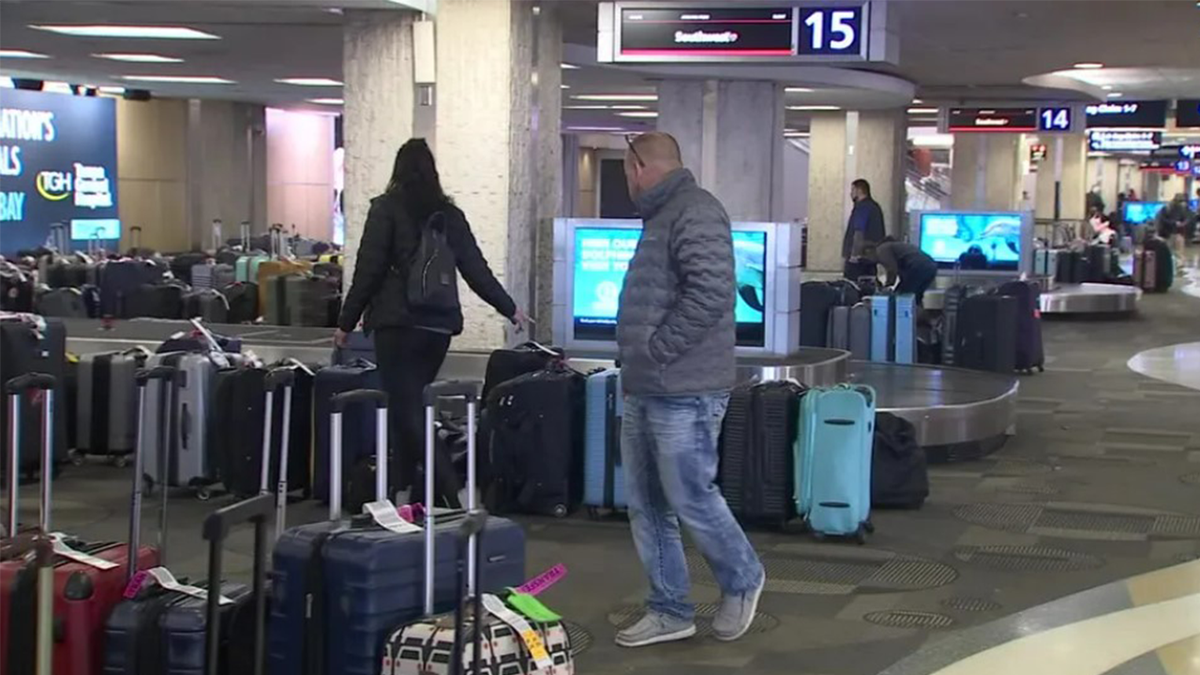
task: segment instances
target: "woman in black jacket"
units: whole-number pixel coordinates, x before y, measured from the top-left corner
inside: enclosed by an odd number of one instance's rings
[[[435,224],[444,228],[446,244],[453,253],[455,266],[474,292],[520,329],[527,319],[490,270],[463,213],[443,191],[433,156],[424,139],[412,139],[399,148],[386,192],[372,200],[358,251],[352,283],[345,297],[334,339],[337,345],[344,346],[348,335],[362,319],[364,332],[372,333],[382,384],[389,397],[389,424],[393,454],[389,482],[393,490],[405,491],[412,486],[424,447],[423,388],[435,379],[447,353],[452,336],[463,332],[463,315],[457,302],[439,309],[410,306],[408,289],[409,269],[422,239],[422,229]]]

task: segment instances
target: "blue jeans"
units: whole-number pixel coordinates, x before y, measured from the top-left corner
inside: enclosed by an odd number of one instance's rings
[[[699,396],[626,396],[621,441],[629,514],[635,544],[651,585],[648,609],[686,620],[693,619],[694,607],[689,601],[690,581],[682,543],[680,523],[687,527],[689,535],[709,565],[723,594],[734,595],[754,590],[764,579],[764,570],[755,551],[729,509],[715,482],[718,466],[718,438],[729,397],[727,393]]]

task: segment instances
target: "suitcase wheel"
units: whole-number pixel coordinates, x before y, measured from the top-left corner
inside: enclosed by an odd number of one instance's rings
[[[212,497],[212,492],[210,488],[206,486],[200,486],[196,488],[195,493],[196,498],[201,501],[207,501]]]
[[[863,545],[866,543],[866,527],[861,525],[854,535],[854,539],[858,545]]]
[[[875,527],[872,522],[868,520],[863,523],[862,528],[867,533],[873,534],[875,531]]]
[[[563,504],[556,504],[552,512],[555,518],[562,518],[567,517],[568,511],[567,507]]]
[[[587,515],[590,520],[600,520],[600,513],[598,508],[594,506],[587,506]]]
[[[125,468],[128,464],[128,459],[127,455],[121,454],[122,455],[117,455],[112,458],[112,464],[117,468]]]
[[[72,465],[77,466],[82,466],[85,462],[85,458],[84,454],[76,450],[69,450],[68,455],[69,459]]]

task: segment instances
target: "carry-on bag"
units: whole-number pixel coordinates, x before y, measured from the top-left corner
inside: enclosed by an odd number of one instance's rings
[[[878,412],[876,416],[872,450],[871,484],[871,508],[918,508],[923,504],[929,493],[926,453],[917,441],[915,428],[911,422],[887,412]]]
[[[827,347],[829,314],[832,308],[839,306],[852,306],[862,298],[856,285],[850,281],[811,281],[800,284],[800,346],[809,347]]]
[[[151,381],[148,390],[148,396],[158,396],[160,387],[170,387],[173,391],[169,413],[165,420],[155,416],[144,416],[142,433],[156,439],[161,425],[166,424],[168,439],[163,455],[153,453],[146,458],[145,477],[150,485],[163,488],[186,487],[194,490],[198,499],[207,500],[211,494],[210,486],[217,481],[216,465],[209,458],[208,423],[213,401],[212,388],[218,367],[210,353],[182,352],[153,355],[147,362],[147,367],[166,365],[176,369],[180,374],[171,381]],[[158,467],[160,461],[167,462],[166,485],[159,486],[161,473]]]
[[[273,560],[273,587],[268,646],[269,670],[273,673],[340,673],[350,675],[373,675],[379,672],[385,639],[396,627],[421,616],[426,606],[442,612],[454,604],[457,560],[452,544],[462,517],[442,513],[426,500],[424,528],[403,523],[386,497],[386,396],[380,391],[360,390],[341,393],[330,404],[335,441],[329,460],[331,496],[329,521],[287,529],[276,545]],[[373,407],[377,441],[375,499],[365,514],[345,520],[341,517],[340,474],[341,433],[350,427],[342,416],[353,407]],[[525,539],[519,525],[495,516],[488,519],[489,538],[480,544],[480,588],[493,593],[523,583]],[[478,382],[436,382],[425,389],[426,463],[431,467],[437,402],[446,397],[465,397],[468,414],[468,465],[474,466],[474,424],[479,386]],[[475,475],[468,471],[468,507],[474,507]],[[432,495],[433,471],[426,471],[426,495]],[[426,570],[433,569],[433,586],[422,583]],[[436,538],[436,546],[429,546],[428,538]]]
[[[1108,245],[1089,245],[1085,251],[1086,273],[1085,282],[1103,283],[1110,277],[1112,253]]]
[[[490,453],[488,500],[489,510],[497,514],[520,513],[566,516],[578,506],[582,498],[583,466],[583,418],[585,377],[562,364],[547,369],[525,374],[497,385],[489,394],[487,400],[488,445]]]
[[[866,534],[873,529],[870,523],[871,464],[875,417],[875,391],[866,385],[839,385],[834,388],[811,388],[801,400],[799,430],[795,446],[795,491],[796,509],[816,535],[851,536],[864,543]]]
[[[35,286],[33,276],[12,263],[0,262],[0,311],[17,312],[31,312],[34,306]]]
[[[1133,276],[1135,285],[1146,292],[1155,292],[1157,288],[1157,281],[1155,272],[1157,267],[1156,251],[1149,248],[1140,248],[1134,253]]]
[[[245,367],[222,369],[215,375],[213,412],[209,418],[211,446],[218,465],[218,477],[227,491],[242,499],[265,492],[270,485],[287,485],[289,471],[280,472],[280,465],[287,466],[293,454],[290,447],[294,374],[291,368],[274,368]],[[276,393],[280,389],[283,394],[277,402]]]
[[[169,268],[174,278],[188,285],[194,285],[192,272],[195,267],[204,263],[211,257],[205,252],[192,251],[178,254],[172,256],[169,262]]]
[[[1016,305],[1015,369],[1026,372],[1032,372],[1035,368],[1044,372],[1044,351],[1042,333],[1040,306],[1040,284],[1035,281],[1017,281],[1005,282],[996,291],[998,295],[1014,297]]]
[[[52,648],[53,675],[90,675],[98,673],[106,618],[121,598],[128,569],[142,569],[156,565],[159,558],[154,548],[140,546],[135,537],[128,544],[108,542],[91,543],[55,533],[51,521],[53,507],[50,450],[53,440],[43,424],[16,429],[17,445],[12,445],[10,436],[6,453],[12,461],[22,436],[40,437],[42,486],[37,533],[54,537],[54,558],[51,567],[38,570],[22,558],[0,559],[0,670],[7,673],[52,673],[49,669],[35,669],[35,623],[31,617],[47,618],[48,614],[34,609],[36,596],[52,605],[54,636]],[[24,391],[38,391],[42,399],[42,419],[53,418],[58,396],[54,394],[55,378],[42,373],[28,373],[9,381],[5,386],[11,408]],[[5,528],[10,533],[18,532],[16,479],[10,476],[6,486],[10,496]],[[140,509],[133,509],[130,516],[131,531],[140,525]]]
[[[209,323],[227,323],[229,318],[229,302],[220,291],[209,288],[205,288],[185,293],[182,299],[183,309],[181,317],[185,319],[198,318]]]
[[[142,285],[156,283],[162,279],[162,270],[151,262],[140,259],[111,260],[104,264],[99,283],[101,298],[101,316],[125,317],[122,311],[127,296],[136,292]]]
[[[955,365],[959,367],[1008,374],[1016,369],[1017,312],[1017,300],[1010,296],[982,294],[966,299],[959,308],[956,328]]]
[[[235,324],[255,322],[259,318],[258,289],[257,283],[236,282],[225,286],[220,289],[229,304],[227,322]]]
[[[66,383],[66,330],[62,320],[27,314],[0,314],[0,383],[27,373],[39,372],[53,376],[57,383],[54,393],[57,401],[67,401]],[[68,460],[66,404],[54,408],[54,430],[53,465],[56,469]],[[40,465],[39,439],[37,434],[28,433],[22,436],[18,473],[34,474]],[[39,411],[34,405],[22,405],[19,420],[23,429],[39,429]],[[8,406],[0,406],[0,434],[5,439],[9,438],[13,410]],[[0,466],[0,473],[8,474],[7,459]]]
[[[486,366],[482,397],[486,401],[492,389],[504,382],[524,374],[539,371],[556,362],[565,360],[565,354],[561,348],[544,346],[533,340],[512,348],[497,349],[491,353]]]
[[[77,363],[75,424],[76,442],[73,449],[80,455],[105,455],[113,457],[119,466],[124,466],[127,456],[136,450],[138,409],[137,404],[137,373],[149,356],[149,351],[137,346],[127,351],[84,354]]]
[[[961,285],[953,285],[945,290],[943,308],[940,324],[941,365],[950,366],[957,365],[955,352],[957,344],[958,320],[960,308],[967,298],[974,294],[974,290],[969,287]]]
[[[188,291],[187,287],[177,282],[160,284],[144,284],[126,294],[123,299],[121,317],[129,319],[138,318],[183,319],[184,296]]]
[[[339,286],[325,278],[311,275],[289,275],[282,277],[288,299],[287,312],[284,317],[285,325],[296,326],[323,327],[332,325],[330,318],[331,313],[336,317],[337,312],[330,309],[330,298],[338,295]]]
[[[584,474],[584,489],[583,502],[594,514],[596,509],[622,509],[626,507],[625,482],[621,456],[621,424],[624,408],[624,397],[621,388],[620,369],[608,369],[588,375],[585,392]]]
[[[323,502],[328,501],[331,492],[329,467],[331,461],[333,440],[331,422],[332,402],[339,393],[360,389],[377,389],[380,385],[379,374],[374,363],[364,360],[356,360],[346,364],[322,369],[316,373],[313,386],[314,427],[312,493],[315,498]],[[341,476],[348,477],[362,473],[359,469],[376,453],[375,438],[371,433],[373,417],[366,408],[360,406],[347,411],[346,437],[342,440],[346,451],[341,454]],[[341,504],[356,511],[358,505]],[[337,490],[345,496],[344,484]]]
[[[229,263],[215,262],[211,261],[193,266],[191,274],[193,287],[199,289],[213,289],[218,290],[237,281],[235,266]]]
[[[719,480],[721,491],[734,515],[742,519],[782,525],[795,516],[794,464],[795,440],[799,431],[798,409],[806,388],[790,380],[740,384],[731,393],[720,436],[720,459]]]
[[[268,256],[260,254],[247,254],[237,259],[235,266],[235,277],[237,282],[250,283],[258,284],[258,270],[260,265],[264,262],[270,260]]]
[[[572,675],[575,671],[569,634],[561,620],[535,621],[513,610],[498,596],[480,592],[478,574],[481,567],[479,552],[486,537],[487,513],[482,511],[471,511],[465,517],[457,533],[458,569],[454,609],[450,614],[435,615],[429,606],[421,619],[395,629],[387,638],[380,673],[384,675],[477,675],[506,673]],[[427,569],[425,581],[427,587],[432,584],[432,575]],[[471,608],[471,618],[464,617],[468,604]],[[469,638],[470,650],[464,647]]]
[[[37,295],[36,304],[36,313],[48,317],[71,318],[87,318],[89,314],[82,292],[79,288],[69,287],[63,287],[45,290]]]

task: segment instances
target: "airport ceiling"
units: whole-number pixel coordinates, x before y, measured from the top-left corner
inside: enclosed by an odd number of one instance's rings
[[[0,0],[0,49],[19,49],[47,54],[49,59],[0,59],[0,74],[149,89],[157,95],[232,99],[337,112],[337,106],[306,103],[307,99],[340,99],[340,87],[287,85],[276,80],[299,77],[341,79],[341,8],[398,8],[385,0],[120,0]],[[926,104],[977,101],[1096,98],[1115,91],[1127,98],[1200,97],[1200,6],[1193,0],[891,0],[889,7],[898,14],[899,65],[872,64],[858,68],[896,76],[916,84],[916,93]],[[71,37],[30,29],[30,23],[182,25],[217,34],[222,40],[145,40]],[[584,68],[564,71],[564,106],[580,104],[571,97],[583,94],[653,92],[649,75],[584,63]],[[590,54],[596,42],[595,0],[551,0],[563,7],[568,54]],[[617,111],[566,110],[566,124],[636,124],[639,120],[613,117]],[[123,80],[121,76],[186,75],[233,79],[234,84],[151,83]],[[182,63],[128,63],[94,58],[93,53],[150,52],[184,59]],[[789,94],[789,103],[814,104],[847,93],[826,82],[810,93]],[[1074,90],[1034,86],[1028,81],[1064,70]],[[1079,62],[1102,62],[1104,70],[1071,70]]]

